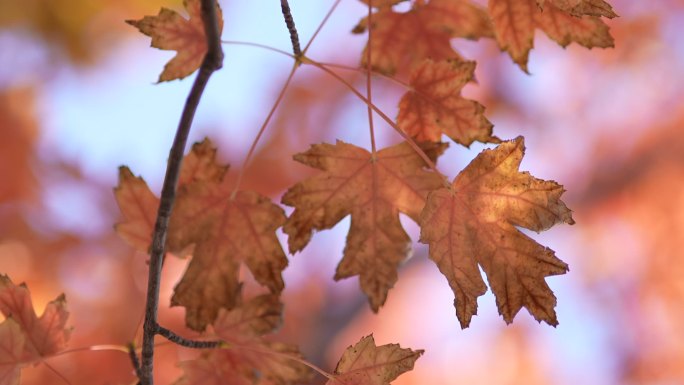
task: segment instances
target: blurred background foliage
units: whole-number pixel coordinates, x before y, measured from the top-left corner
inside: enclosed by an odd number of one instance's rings
[[[559,327],[539,325],[525,312],[509,327],[497,316],[492,296],[481,298],[480,314],[466,331],[458,328],[447,283],[427,257],[425,247],[414,242],[414,255],[400,271],[400,279],[379,315],[371,314],[355,279],[334,283],[331,278],[342,251],[347,221],[331,231],[319,233],[306,251],[293,257],[286,273],[285,323],[277,338],[299,344],[311,361],[331,370],[343,349],[371,331],[380,345],[392,342],[427,350],[414,371],[401,377],[395,384],[684,384],[684,71],[684,0],[645,2],[611,0],[620,18],[608,21],[616,41],[616,49],[590,51],[573,45],[563,50],[538,33],[529,66],[532,76],[525,75],[491,42],[454,42],[465,56],[478,61],[477,84],[466,87],[466,95],[483,103],[499,137],[525,136],[528,150],[522,167],[538,177],[562,182],[577,223],[534,236],[571,265],[570,274],[548,280],[558,298]],[[146,276],[145,256],[137,254],[114,235],[112,227],[119,217],[111,189],[116,183],[117,165],[128,164],[158,191],[172,134],[191,80],[151,86],[170,54],[147,48],[149,41],[122,21],[157,13],[159,6],[179,8],[179,0],[0,0],[0,272],[29,285],[38,311],[62,291],[67,295],[74,331],[69,352],[21,373],[24,384],[135,384],[128,356],[113,350],[93,351],[81,348],[106,344],[122,345],[139,336]],[[369,147],[365,107],[331,77],[305,66],[298,73],[246,172],[245,186],[278,199],[286,188],[312,172],[289,159],[312,143],[340,139]],[[211,82],[201,106],[192,140],[211,135],[235,178],[249,146],[281,86],[292,62],[286,56],[226,43],[226,65]],[[289,51],[289,40],[276,3],[223,0],[226,40],[263,43]],[[366,11],[361,1],[343,0],[309,52],[317,60],[357,66],[365,37],[348,33]],[[183,310],[167,307],[171,291],[187,261],[169,257],[164,273],[161,318],[165,326],[182,331]],[[302,37],[306,42],[333,1],[290,1]],[[161,385],[171,383],[180,375],[176,363],[197,353],[163,344],[158,349],[156,376]],[[403,88],[380,77],[374,79],[374,100],[392,117]],[[452,177],[484,147],[475,145],[469,150],[453,145],[439,166]],[[379,141],[385,144],[400,140],[387,126],[378,123]],[[361,90],[364,79],[357,71],[338,71]],[[416,241],[417,228],[406,220]]]

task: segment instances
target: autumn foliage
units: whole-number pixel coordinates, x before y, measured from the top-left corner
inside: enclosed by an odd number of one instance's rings
[[[112,231],[135,252],[136,261],[153,267],[154,239],[163,239],[162,265],[185,266],[177,277],[159,273],[157,278],[174,281],[171,295],[158,303],[182,309],[183,322],[168,324],[154,322],[138,322],[133,339],[101,349],[125,352],[129,370],[125,381],[153,385],[143,374],[146,340],[154,353],[171,343],[201,350],[173,361],[179,371],[172,384],[298,385],[303,384],[388,385],[420,363],[419,358],[431,349],[406,348],[394,343],[376,343],[373,334],[362,334],[346,342],[335,369],[319,366],[320,357],[309,357],[291,330],[286,310],[290,305],[284,273],[298,253],[307,253],[318,233],[350,220],[342,254],[338,256],[333,280],[356,279],[372,313],[382,313],[400,282],[400,272],[415,249],[423,247],[453,293],[454,320],[463,329],[473,326],[479,299],[490,289],[504,324],[518,323],[523,307],[534,320],[555,327],[564,321],[557,313],[558,301],[546,278],[569,272],[563,256],[533,238],[558,224],[574,224],[573,213],[564,200],[565,187],[556,181],[532,175],[522,164],[526,148],[523,130],[509,137],[497,131],[487,109],[497,109],[496,95],[467,91],[490,79],[474,76],[479,64],[460,51],[457,43],[464,39],[495,46],[509,57],[506,64],[528,75],[531,52],[541,32],[563,48],[573,43],[586,48],[612,48],[615,40],[606,21],[618,16],[609,2],[598,0],[360,0],[365,12],[348,21],[351,39],[365,38],[364,48],[355,54],[356,66],[328,63],[309,54],[309,43],[289,51],[261,46],[293,59],[289,77],[240,166],[228,166],[218,141],[208,138],[195,143],[180,157],[169,156],[167,178],[178,172],[173,193],[155,193],[137,171],[121,165],[113,194],[120,213]],[[40,316],[36,313],[28,286],[0,275],[0,385],[20,385],[23,370],[68,352],[68,343],[79,334],[79,323],[70,323],[66,296],[56,291]],[[219,36],[233,15],[215,1],[208,10],[206,0],[183,0],[184,13],[162,5],[159,14],[125,21],[150,38],[152,47],[176,52],[160,73],[158,83],[184,79],[198,71],[209,81],[206,56],[211,47],[209,15],[217,16]],[[370,142],[363,147],[342,136],[330,143],[310,132],[312,144],[293,139],[276,110],[286,108],[304,116],[307,107],[288,102],[286,90],[303,100],[350,95],[367,107],[367,123],[349,130],[370,133]],[[299,88],[298,73],[313,70],[345,91],[335,95],[330,87],[310,96]],[[0,200],[11,201],[28,194],[32,181],[22,181],[0,192]],[[441,159],[459,151],[470,159],[452,177]],[[385,82],[401,90],[391,93],[393,113],[383,110],[372,90],[386,91]],[[291,40],[300,44],[288,17],[297,20],[297,9],[290,11],[281,1]],[[260,189],[253,181],[264,177],[253,170],[271,174],[277,187]],[[159,209],[166,201],[172,206],[166,229]],[[614,193],[629,182],[608,180],[604,188]],[[419,239],[412,239],[404,217],[418,226]],[[392,131],[393,144],[380,143],[380,130]],[[602,200],[588,195],[583,205],[602,207]],[[284,173],[283,162],[298,163],[297,173]],[[251,42],[222,42],[229,59],[231,44],[259,45]],[[28,169],[34,160],[25,159],[17,166]],[[647,377],[639,365],[631,375]],[[140,292],[137,306],[151,297]],[[628,216],[632,206],[617,205]],[[650,155],[656,144],[641,150]]]

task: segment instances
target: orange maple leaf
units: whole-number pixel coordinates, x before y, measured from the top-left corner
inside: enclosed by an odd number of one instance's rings
[[[412,72],[410,84],[413,88],[403,96],[399,104],[399,113],[397,117],[397,126],[419,141],[439,141],[443,133],[462,145],[468,146],[474,141],[499,143],[499,139],[492,136],[492,125],[483,115],[484,107],[477,102],[463,98],[461,94],[462,87],[467,83],[472,80],[476,62],[468,61],[453,61],[449,60],[437,62],[427,59]]]
[[[489,10],[494,27],[495,35],[501,49],[507,51],[515,63],[526,72],[529,52],[532,48],[535,28],[540,28],[551,38],[564,47],[573,42],[588,48],[597,47],[605,48],[612,47],[614,43],[607,26],[598,16],[603,16],[611,18],[617,16],[609,5],[601,0],[489,0]]]
[[[482,266],[496,299],[499,312],[507,323],[511,322],[523,306],[538,320],[556,326],[557,322],[555,310],[556,299],[544,278],[551,275],[563,274],[568,271],[567,265],[556,257],[552,250],[539,244],[518,230],[516,226],[542,232],[557,223],[574,224],[570,211],[560,199],[565,189],[555,182],[537,179],[526,172],[517,171],[525,151],[523,137],[503,143],[494,149],[482,151],[456,178],[450,188],[444,188],[431,192],[421,216],[421,242],[429,244],[430,257],[446,277],[456,297],[454,304],[462,328],[468,327],[472,316],[477,313],[477,298],[486,292],[486,287],[477,265]]]
[[[410,11],[402,13],[393,11],[389,6],[392,2],[379,2],[379,8],[372,15],[372,37],[369,42],[371,49],[371,65],[374,70],[386,74],[403,73],[410,70],[427,58],[437,61],[447,59],[459,59],[460,55],[452,48],[450,40],[456,37],[475,39],[494,36],[486,10],[466,0],[431,0],[426,5],[424,1],[415,1]],[[368,28],[368,17],[362,19],[354,29],[352,33],[364,33]],[[367,66],[367,45],[362,55],[362,65]]]
[[[183,4],[190,18],[186,19],[173,10],[162,8],[157,16],[147,16],[139,20],[127,20],[126,22],[138,28],[144,34],[153,38],[150,46],[165,50],[174,50],[178,53],[166,64],[159,78],[159,82],[181,79],[189,75],[199,68],[207,50],[206,36],[202,18],[200,0],[184,0]],[[219,23],[219,31],[222,31],[223,25],[222,12],[217,2],[217,15]]]
[[[294,159],[302,163],[324,171],[291,187],[282,198],[282,203],[296,208],[283,227],[284,232],[289,235],[288,243],[291,254],[300,250],[308,244],[314,230],[329,229],[345,217],[351,214],[351,223],[343,258],[336,270],[335,280],[358,275],[363,292],[368,296],[372,308],[375,312],[384,304],[389,290],[397,280],[397,267],[406,258],[410,248],[410,239],[399,221],[399,212],[403,213],[417,221],[428,192],[442,186],[444,182],[437,174],[424,170],[425,163],[408,144],[402,143],[382,150],[373,155],[364,149],[338,140],[335,145],[327,144],[313,145],[308,151],[295,155]],[[434,159],[444,151],[446,144],[428,143],[425,147],[426,152]]]
[[[400,375],[413,369],[415,361],[423,354],[423,350],[402,349],[398,344],[388,344],[376,347],[372,334],[362,338],[356,345],[347,347],[335,369],[335,378],[327,381],[326,385],[342,384],[347,385],[388,385]]]
[[[537,0],[538,5],[543,8],[547,2],[561,10],[570,14],[570,15],[580,17],[586,15],[601,17],[613,18],[618,16],[613,10],[610,4],[603,0]]]
[[[235,195],[223,180],[228,168],[215,162],[216,150],[207,138],[202,143],[196,143],[189,154],[185,157],[180,176],[176,202],[170,221],[167,239],[167,250],[180,255],[191,253],[193,257],[185,273],[175,289],[171,304],[186,307],[186,325],[195,330],[204,330],[216,317],[220,308],[230,309],[235,306],[239,297],[239,267],[244,261],[257,281],[275,293],[281,292],[284,286],[281,274],[287,264],[287,259],[274,232],[286,219],[283,210],[268,199],[254,192],[238,191]],[[135,178],[127,168],[121,167],[119,185],[115,190],[117,201],[126,220],[115,227],[122,238],[141,251],[146,252],[150,244],[158,198],[154,196],[141,178]]]
[[[282,305],[276,295],[262,295],[254,298],[248,302],[229,311],[222,309],[213,326],[215,332],[226,344],[225,348],[213,350],[205,353],[198,359],[180,362],[185,375],[175,384],[179,385],[212,384],[221,385],[228,381],[232,384],[254,384],[257,378],[269,383],[283,385],[303,383],[310,379],[311,371],[296,360],[301,360],[301,355],[296,347],[281,343],[265,341],[263,336],[274,331],[281,323]]]
[[[0,311],[6,318],[0,326],[0,385],[19,385],[21,368],[31,364],[39,363],[45,358],[53,355],[65,349],[72,329],[65,327],[69,313],[66,309],[66,301],[63,294],[58,297],[47,305],[41,317],[38,317],[34,311],[29,291],[25,285],[15,285],[7,275],[0,275]]]

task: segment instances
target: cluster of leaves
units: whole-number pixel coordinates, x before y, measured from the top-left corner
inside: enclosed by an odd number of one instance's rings
[[[290,254],[305,249],[315,231],[332,228],[348,215],[352,218],[343,256],[334,279],[357,276],[373,310],[378,312],[398,278],[398,268],[410,252],[411,242],[398,217],[402,212],[421,227],[420,241],[429,245],[429,254],[454,291],[456,316],[464,329],[477,312],[477,299],[488,290],[478,268],[483,268],[503,319],[509,324],[524,306],[537,320],[556,326],[556,299],[544,278],[567,272],[569,268],[553,252],[522,233],[517,226],[540,232],[558,223],[574,223],[570,211],[561,200],[564,188],[554,181],[541,180],[518,170],[524,154],[524,138],[503,141],[494,135],[481,103],[463,98],[460,90],[474,78],[475,62],[465,60],[451,47],[452,38],[493,38],[525,72],[537,27],[563,46],[575,42],[590,48],[612,46],[612,39],[601,17],[617,16],[604,0],[490,0],[487,9],[466,0],[413,0],[409,10],[401,13],[394,8],[401,0],[361,0],[369,6],[369,15],[356,24],[353,33],[369,32],[370,37],[361,59],[362,66],[398,79],[408,76],[407,92],[401,98],[396,122],[390,122],[407,139],[404,143],[372,151],[341,141],[317,144],[294,156],[294,160],[321,171],[289,188],[281,202],[295,209],[288,218],[281,207],[261,194],[230,185],[225,177],[229,167],[216,162],[216,150],[208,139],[193,146],[183,163],[166,243],[167,250],[178,256],[193,256],[175,289],[170,304],[186,308],[186,326],[201,333],[210,330],[223,341],[223,346],[181,364],[185,374],[176,384],[222,383],[227,377],[239,384],[297,384],[311,376],[296,347],[273,342],[264,337],[280,323],[282,305],[278,299],[284,287],[282,273],[289,261],[275,234],[280,227],[287,234]],[[0,328],[3,350],[0,360],[0,384],[17,384],[20,368],[62,350],[70,332],[64,328],[67,315],[62,296],[50,304],[40,320],[33,312],[27,290],[3,277],[0,289],[0,307],[7,318]],[[184,0],[189,19],[165,8],[158,15],[128,22],[151,37],[154,47],[178,51],[159,77],[159,82],[182,78],[197,70],[207,50],[199,0]],[[371,335],[346,350],[329,382],[361,385],[386,384],[411,367],[422,352],[391,345],[376,346]],[[125,219],[115,229],[130,244],[144,253],[149,249],[159,201],[141,178],[122,166],[115,195]],[[450,183],[434,164],[449,145],[441,142],[442,135],[465,147],[476,141],[497,145],[480,153]],[[243,263],[269,294],[244,299],[239,273]],[[301,63],[318,64],[313,59],[296,57]]]
[[[47,305],[41,317],[36,316],[28,289],[25,285],[16,285],[5,275],[0,275],[0,311],[6,319],[0,324],[0,385],[14,385],[19,384],[21,368],[42,362],[43,359],[56,354],[64,349],[71,333],[71,329],[66,326],[69,313],[66,309],[65,295],[61,295]]]

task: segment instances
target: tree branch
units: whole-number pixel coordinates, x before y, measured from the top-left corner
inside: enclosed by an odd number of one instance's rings
[[[184,150],[195,113],[207,83],[213,72],[222,67],[223,54],[220,41],[216,0],[201,0],[202,16],[206,34],[208,50],[186,101],[169,155],[166,173],[162,189],[160,203],[155,224],[151,248],[144,325],[143,329],[142,360],[139,378],[142,385],[153,385],[153,369],[154,339],[160,330],[157,320],[161,271],[168,226],[175,198],[177,184],[181,168]]]
[[[190,348],[199,349],[208,349],[217,348],[221,346],[223,342],[218,340],[200,341],[187,339],[166,328],[159,326],[158,329],[158,333],[170,341],[182,346]]]
[[[302,52],[300,46],[299,37],[288,2],[288,0],[281,0],[281,10],[284,17],[287,28],[289,32],[294,54],[296,58],[300,58],[302,56]]]

